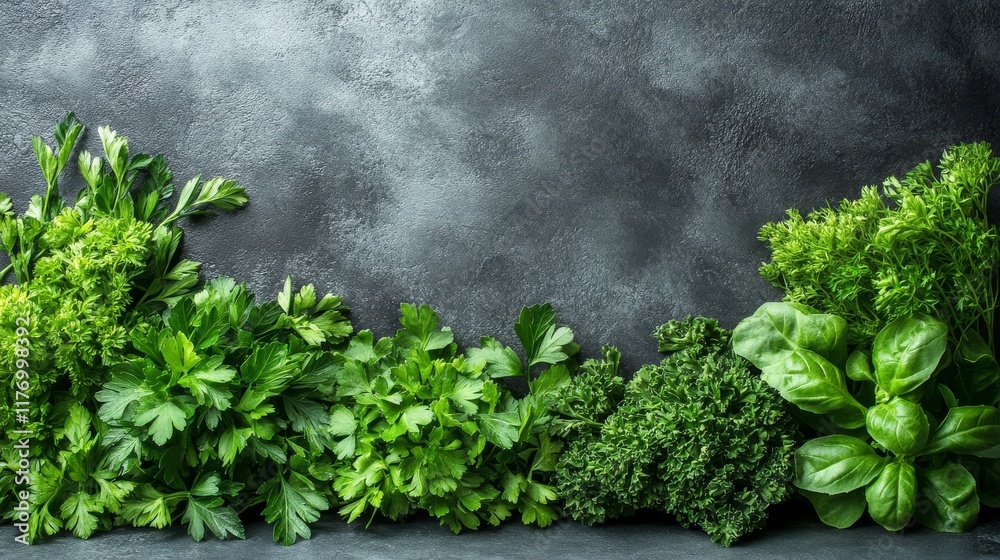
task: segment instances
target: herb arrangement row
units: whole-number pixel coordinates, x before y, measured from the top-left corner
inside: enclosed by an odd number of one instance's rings
[[[993,334],[1000,238],[986,216],[986,193],[1000,178],[1000,162],[984,143],[947,149],[937,169],[923,163],[902,179],[863,189],[860,198],[763,226],[761,236],[773,254],[760,273],[785,292],[785,301],[766,303],[731,331],[703,316],[668,321],[653,333],[666,358],[623,377],[615,347],[586,359],[550,305],[525,306],[514,325],[514,346],[485,336],[476,347],[461,349],[430,306],[402,304],[396,335],[378,340],[370,330],[355,331],[341,298],[287,282],[274,301],[259,301],[244,285],[226,277],[202,282],[198,264],[179,255],[183,218],[240,208],[249,198],[235,180],[193,178],[177,191],[165,157],[131,153],[127,139],[104,127],[98,130],[104,154],[78,153],[77,167],[85,185],[71,203],[58,185],[84,129],[71,112],[55,126],[55,145],[35,137],[33,147],[47,187],[19,215],[0,193],[0,242],[11,263],[0,275],[0,400],[0,509],[27,543],[67,530],[82,539],[119,525],[163,527],[182,523],[194,539],[244,537],[242,519],[261,514],[283,545],[310,536],[310,524],[330,509],[349,521],[396,520],[422,510],[456,532],[513,519],[543,527],[564,516],[590,524],[655,508],[727,546],[764,525],[769,507],[799,493],[811,502],[823,523],[846,529],[865,515],[892,532],[918,523],[939,531],[964,531],[974,526],[981,506],[1000,507],[1000,375]],[[512,390],[508,377],[521,378],[528,391]]]

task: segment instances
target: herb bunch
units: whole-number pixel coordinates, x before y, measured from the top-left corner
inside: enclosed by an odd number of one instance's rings
[[[477,528],[483,521],[495,526],[518,511],[524,524],[549,525],[558,515],[555,490],[550,481],[561,444],[548,433],[550,391],[568,379],[577,349],[569,328],[557,326],[551,305],[524,308],[515,328],[525,350],[526,362],[512,349],[487,336],[465,355],[459,353],[449,328],[439,328],[439,317],[428,306],[401,305],[402,327],[394,337],[375,341],[370,331],[359,332],[343,355],[346,363],[338,378],[338,395],[344,402],[333,410],[334,430],[342,437],[335,450],[340,465],[333,485],[344,505],[339,511],[350,521],[377,513],[394,520],[423,509],[456,532],[466,528]],[[529,394],[518,397],[494,380],[515,375],[529,380]],[[533,370],[543,369],[533,378]]]
[[[929,162],[920,163],[901,180],[894,177],[885,180],[881,193],[874,187],[865,187],[857,200],[843,200],[839,205],[814,210],[804,217],[795,209],[789,210],[786,221],[766,224],[760,231],[760,239],[770,245],[772,260],[761,267],[761,274],[786,293],[786,301],[800,303],[845,319],[849,326],[848,340],[853,344],[870,344],[878,332],[893,319],[918,313],[929,315],[951,326],[953,342],[974,330],[993,348],[993,316],[999,294],[995,272],[1000,259],[1000,236],[987,219],[986,207],[988,190],[1000,180],[1000,163],[986,143],[956,145],[944,152],[936,172]]]
[[[265,519],[274,526],[274,539],[286,545],[310,536],[309,525],[329,506],[328,483],[333,474],[328,456],[334,445],[334,427],[329,410],[333,402],[338,363],[331,349],[346,341],[353,329],[339,297],[328,295],[318,299],[312,284],[293,294],[290,278],[276,301],[255,303],[253,294],[230,279],[220,278],[132,331],[134,351],[113,368],[112,377],[95,397],[102,403],[98,415],[109,427],[103,443],[109,450],[109,465],[136,483],[136,490],[121,506],[120,517],[136,526],[166,527],[180,519],[194,538],[200,541],[208,527],[218,538],[244,535],[238,512],[262,504]]]
[[[16,440],[10,431],[17,428],[32,432],[32,473],[42,473],[31,481],[44,514],[31,519],[30,539],[65,527],[82,536],[107,525],[128,485],[111,492],[97,438],[105,429],[94,417],[93,391],[107,378],[109,367],[121,361],[130,343],[129,329],[193,290],[198,282],[198,263],[179,258],[178,249],[183,233],[177,221],[186,216],[209,213],[212,207],[231,211],[247,202],[243,187],[220,177],[202,183],[198,177],[187,183],[174,203],[172,175],[163,157],[129,153],[128,140],[106,127],[99,128],[103,158],[82,151],[76,164],[85,183],[72,204],[61,194],[59,182],[85,129],[70,112],[55,127],[55,147],[35,136],[32,147],[46,183],[45,194],[32,196],[24,214],[15,214],[10,198],[0,193],[0,245],[11,263],[0,272],[0,281],[13,274],[17,284],[0,285],[0,397],[8,403],[29,401],[27,413],[17,417],[12,407],[0,407],[0,423],[5,445]],[[0,506],[9,517],[16,463],[4,460],[5,475],[0,477]],[[29,360],[17,348],[22,344],[31,350]]]
[[[762,370],[762,378],[792,404],[819,422],[821,437],[810,439],[795,451],[795,485],[812,502],[824,523],[841,528],[854,524],[867,509],[873,519],[888,530],[899,531],[915,521],[935,530],[953,532],[969,530],[975,523],[982,504],[999,505],[996,481],[999,475],[996,458],[1000,458],[1000,411],[996,406],[996,384],[1000,378],[1000,367],[989,353],[977,355],[977,391],[994,388],[987,404],[961,404],[942,372],[954,366],[947,354],[948,326],[925,314],[897,318],[878,333],[872,345],[848,351],[845,319],[796,304],[768,303],[738,325],[734,334],[734,349]]]
[[[650,508],[672,513],[683,526],[698,525],[716,541],[728,547],[740,537],[764,525],[767,507],[790,497],[795,424],[777,393],[747,369],[747,364],[729,349],[729,333],[711,319],[690,318],[666,324],[656,331],[661,347],[671,352],[661,364],[643,366],[628,383],[617,410],[601,422],[598,414],[592,417],[591,431],[581,433],[559,460],[559,494],[565,500],[567,513],[581,522],[592,523]],[[594,385],[593,392],[614,400],[616,384],[608,381],[610,370]]]

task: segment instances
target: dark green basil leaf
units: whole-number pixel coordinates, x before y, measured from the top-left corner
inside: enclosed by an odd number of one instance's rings
[[[977,521],[980,506],[974,477],[963,466],[952,463],[937,467],[917,470],[919,492],[915,517],[922,524],[935,530],[945,532],[961,532],[971,529]]]
[[[875,381],[870,356],[861,350],[855,350],[849,355],[846,366],[846,373],[848,377],[856,381]]]
[[[868,443],[850,436],[840,435],[831,435],[810,440],[798,449],[794,455],[796,478],[793,484],[804,490],[828,494],[838,494],[851,491],[866,485],[878,475],[885,463],[884,459],[878,456]]]
[[[894,397],[890,402],[869,408],[866,417],[866,424],[868,432],[873,439],[897,455],[909,455],[917,452],[926,444],[929,432],[929,424],[926,414],[920,405],[899,397]]]
[[[936,385],[941,395],[946,407],[949,409],[958,407],[959,405],[955,396],[951,389],[944,384],[938,383]]]
[[[973,472],[977,482],[977,493],[982,504],[991,507],[1000,507],[1000,460],[992,459],[978,460]]]
[[[946,350],[947,338],[947,325],[925,315],[917,314],[910,316],[902,317],[891,322],[876,336],[873,346],[873,359],[876,381],[881,388],[893,395],[901,395],[914,390],[930,378]]]
[[[759,307],[754,315],[743,320],[733,332],[733,348],[737,354],[746,358],[761,369],[783,362],[793,354],[803,349],[812,351],[836,364],[842,365],[846,359],[847,327],[845,320],[833,315],[822,314],[804,305],[781,302],[768,302]]]
[[[887,464],[876,479],[865,489],[865,495],[871,517],[887,530],[896,531],[903,529],[909,522],[915,510],[917,494],[917,485],[915,467],[909,463],[895,461]]]
[[[955,351],[954,361],[956,368],[956,375],[949,381],[959,401],[966,405],[995,405],[1000,397],[1000,368],[988,345],[976,331],[970,331],[962,337]]]
[[[865,409],[848,391],[843,372],[823,357],[809,350],[799,350],[789,355],[783,362],[766,368],[762,370],[762,379],[780,393],[782,397],[805,411],[821,414],[837,413],[833,419],[842,427],[850,429],[863,426]]]
[[[920,451],[921,455],[945,451],[954,453],[975,455],[981,457],[1000,458],[1000,410],[992,406],[964,406],[950,409],[938,428],[933,434],[925,448]]]
[[[840,529],[851,527],[865,512],[866,502],[864,488],[859,488],[854,491],[832,495],[807,491],[800,488],[799,492],[811,502],[821,521],[830,526]]]

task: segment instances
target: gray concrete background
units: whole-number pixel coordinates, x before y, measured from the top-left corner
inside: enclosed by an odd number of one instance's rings
[[[52,122],[71,109],[91,128],[86,147],[97,149],[96,127],[106,123],[129,137],[133,150],[165,152],[179,182],[199,173],[230,176],[248,187],[253,203],[241,213],[188,225],[187,256],[203,261],[206,275],[233,275],[264,295],[274,294],[287,274],[345,296],[356,324],[384,335],[394,331],[399,301],[430,302],[466,345],[494,332],[512,342],[511,324],[522,305],[551,301],[591,356],[607,341],[621,346],[629,371],[657,358],[651,332],[657,324],[693,313],[719,317],[729,327],[777,294],[755,271],[767,254],[755,235],[762,223],[781,218],[786,207],[813,208],[828,198],[847,197],[960,141],[999,139],[1000,10],[995,2],[733,2],[454,0],[432,1],[136,2],[6,1],[0,8],[0,155],[0,190],[12,195],[19,210],[43,185],[29,148],[32,133],[50,135]]]
[[[550,301],[591,356],[607,341],[622,348],[628,371],[658,358],[650,334],[657,324],[693,313],[718,317],[729,327],[778,294],[756,274],[766,254],[756,230],[791,206],[808,209],[899,173],[959,141],[1000,141],[1000,8],[995,2],[565,1],[432,1],[137,2],[33,0],[0,3],[0,191],[10,193],[20,211],[43,184],[31,152],[31,134],[50,135],[52,122],[71,109],[91,128],[85,147],[97,150],[96,126],[108,124],[130,138],[132,150],[166,153],[179,183],[198,173],[234,177],[247,187],[253,203],[241,213],[188,224],[186,255],[205,263],[204,273],[242,279],[263,296],[275,293],[287,274],[344,296],[357,326],[391,335],[400,301],[430,302],[466,345],[489,333],[513,342],[511,323],[522,305]],[[455,537],[425,521],[368,532],[327,518],[316,527],[317,539],[288,550],[270,545],[267,528],[253,524],[248,543],[193,543],[179,532],[117,531],[85,543],[67,537],[30,550],[39,557],[244,557],[331,555],[350,557],[657,557],[985,557],[1000,552],[996,518],[965,536],[916,532],[903,539],[874,527],[845,532],[823,528],[803,509],[742,547],[723,551],[698,532],[641,522],[590,529],[566,522],[546,533],[515,526]],[[0,538],[0,550],[19,557],[27,554]]]

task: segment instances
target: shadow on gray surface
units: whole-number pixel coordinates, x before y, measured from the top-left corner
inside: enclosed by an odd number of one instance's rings
[[[245,541],[221,541],[211,538],[195,543],[180,526],[164,530],[119,528],[84,541],[66,535],[26,548],[9,538],[3,540],[0,549],[6,558],[141,558],[151,560],[182,558],[242,559],[305,558],[385,559],[464,558],[490,559],[511,558],[556,559],[657,558],[785,558],[808,559],[843,558],[1000,558],[1000,518],[994,510],[983,511],[978,527],[965,534],[945,534],[918,527],[901,533],[890,533],[871,523],[843,531],[823,526],[806,505],[794,504],[775,509],[766,529],[744,539],[729,549],[713,544],[701,530],[683,528],[667,519],[651,516],[638,520],[626,520],[590,527],[564,519],[545,530],[509,523],[497,528],[489,527],[456,535],[425,516],[402,523],[374,522],[367,530],[362,523],[348,524],[329,514],[312,526],[313,538],[286,548],[271,542],[270,528],[262,522],[249,523]]]

